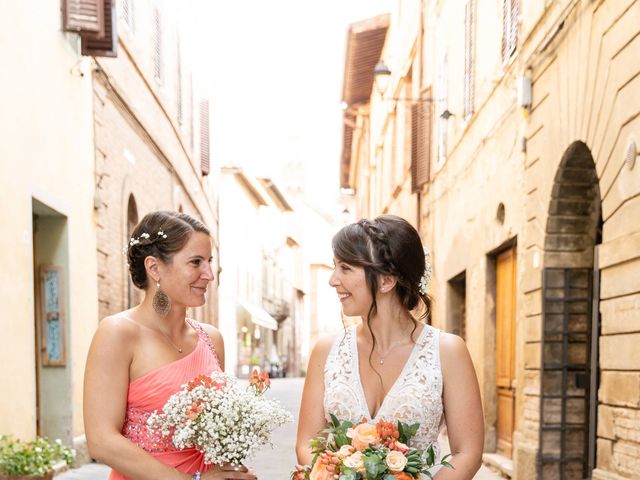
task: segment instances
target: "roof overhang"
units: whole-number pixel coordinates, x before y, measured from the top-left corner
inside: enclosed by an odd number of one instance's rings
[[[277,186],[271,179],[262,177],[263,178],[257,178],[269,196],[272,200],[277,206],[280,210],[289,212],[293,211],[293,209],[282,192]]]
[[[374,81],[373,71],[380,58],[389,25],[389,14],[384,14],[351,24],[348,33],[345,60],[342,100],[346,107],[343,120],[342,148],[340,170],[340,187],[345,188],[351,187],[349,176],[351,159],[353,132],[355,125],[356,118],[352,107],[369,103]]]
[[[362,103],[368,103],[371,93],[374,79],[373,74],[374,67],[378,63],[384,45],[389,24],[389,13],[357,22],[350,25],[348,32],[345,60],[345,67],[342,99],[349,107]]]
[[[256,206],[267,206],[268,204],[264,197],[259,190],[259,189],[249,177],[244,172],[242,168],[233,166],[227,166],[222,168],[222,172],[232,174],[248,196]]]

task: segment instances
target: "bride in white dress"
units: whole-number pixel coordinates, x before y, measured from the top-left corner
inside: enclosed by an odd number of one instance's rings
[[[360,422],[363,418],[372,423],[381,420],[421,424],[412,441],[411,447],[422,448],[434,445],[437,464],[441,458],[438,437],[441,427],[446,423],[452,456],[449,461],[455,469],[444,468],[431,470],[437,480],[456,479],[471,479],[480,467],[484,438],[483,415],[477,379],[466,345],[460,337],[442,332],[424,322],[430,318],[431,303],[424,291],[430,272],[417,231],[401,217],[384,215],[373,220],[363,220],[345,227],[334,236],[333,245],[335,268],[329,284],[336,289],[345,315],[361,317],[363,321],[339,334],[319,340],[310,357],[300,411],[296,450],[299,464],[310,464],[313,457],[308,442],[324,429],[331,413],[342,421]],[[411,312],[423,312],[415,319]]]

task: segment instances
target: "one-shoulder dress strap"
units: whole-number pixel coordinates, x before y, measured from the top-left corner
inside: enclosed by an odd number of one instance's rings
[[[215,358],[216,362],[220,365],[219,358],[216,351],[211,338],[199,322],[193,319],[186,318],[187,322],[194,328],[200,340],[204,342],[207,346],[210,352]]]

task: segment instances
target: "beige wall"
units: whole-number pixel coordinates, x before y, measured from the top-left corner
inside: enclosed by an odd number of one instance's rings
[[[0,80],[2,114],[0,118],[0,176],[2,183],[0,194],[4,208],[0,249],[3,266],[0,283],[4,313],[0,322],[6,342],[0,352],[0,362],[3,366],[0,382],[0,432],[28,438],[36,434],[36,400],[34,310],[34,253],[32,223],[32,198],[56,211],[66,224],[67,247],[61,249],[56,260],[67,264],[66,280],[69,296],[67,318],[69,329],[67,366],[72,416],[65,427],[73,436],[82,433],[82,377],[87,349],[97,322],[97,296],[93,196],[94,192],[92,107],[90,75],[80,76],[76,67],[80,61],[88,66],[87,59],[81,60],[77,35],[64,35],[60,30],[60,4],[56,2],[15,2],[3,4],[0,22],[0,54],[5,65]]]

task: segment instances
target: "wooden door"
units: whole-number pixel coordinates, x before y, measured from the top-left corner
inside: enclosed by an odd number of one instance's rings
[[[512,455],[512,437],[514,428],[515,410],[515,340],[516,286],[516,255],[515,246],[497,256],[496,263],[496,375],[497,397],[497,450],[499,454],[509,457]]]

